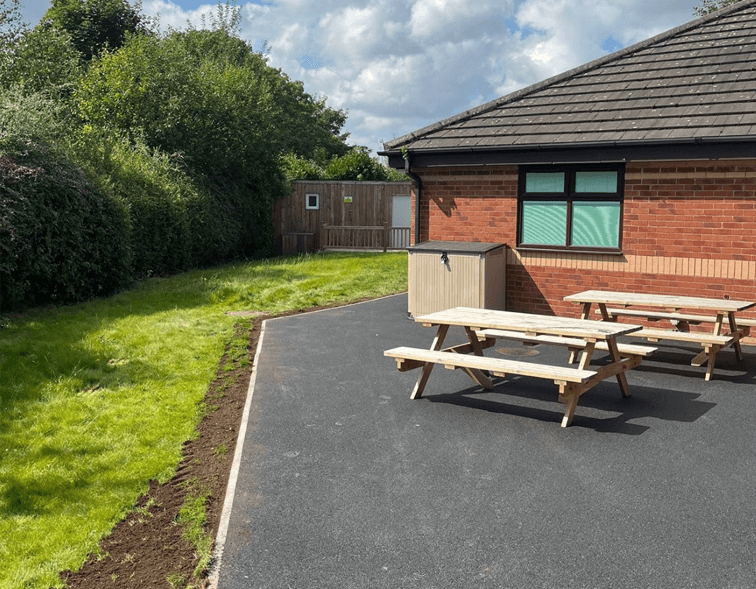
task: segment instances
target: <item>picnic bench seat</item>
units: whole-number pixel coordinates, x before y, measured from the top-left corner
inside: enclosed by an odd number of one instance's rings
[[[606,311],[610,317],[619,316],[641,317],[653,321],[666,320],[683,322],[695,325],[703,323],[716,323],[716,316],[709,316],[659,311],[633,309],[613,308],[607,308]],[[595,314],[602,314],[601,309],[596,309]]]
[[[489,371],[493,375],[502,377],[512,374],[552,380],[557,384],[570,383],[585,384],[588,380],[597,375],[597,371],[533,363],[451,352],[405,347],[398,347],[384,352],[385,356],[396,358],[397,366],[402,371],[402,364],[407,361],[415,361],[423,363],[429,362],[442,365],[448,369],[464,368]],[[412,367],[419,367],[413,362]]]
[[[696,325],[703,323],[716,323],[717,319],[716,316],[710,316],[658,311],[621,308],[607,308],[606,311],[610,318],[617,316],[644,317],[650,321],[656,321],[666,319],[672,321],[678,321]],[[742,326],[756,326],[756,319],[738,317],[736,320],[737,325]],[[596,309],[594,313],[601,315],[601,309]]]
[[[641,330],[627,334],[627,337],[637,337],[644,338],[650,341],[657,341],[661,339],[699,343],[705,346],[712,345],[726,346],[733,338],[729,335],[716,335],[705,332],[687,332],[664,329],[644,328]]]
[[[539,344],[561,345],[566,347],[572,351],[586,348],[587,342],[581,339],[577,338],[543,335],[527,335],[520,332],[515,332],[503,330],[489,329],[484,329],[477,332],[480,338],[491,338],[502,339],[521,342],[534,345]],[[657,350],[657,348],[643,345],[623,344],[617,344],[618,351],[622,354],[631,355],[648,356]],[[603,351],[609,351],[608,343],[600,341],[595,343],[595,349]]]
[[[516,375],[551,380],[559,386],[559,401],[567,405],[562,421],[562,427],[566,427],[571,423],[579,397],[606,378],[616,375],[636,366],[640,363],[640,356],[635,356],[633,360],[622,361],[594,370],[548,365],[451,352],[405,347],[397,347],[384,352],[385,356],[394,358],[400,371],[412,369],[425,365],[439,364],[448,369],[461,369],[478,373],[485,371],[496,376]],[[488,389],[492,389],[493,385],[487,380],[474,379]],[[623,396],[630,395],[623,390]]]
[[[741,326],[756,326],[756,319],[742,318],[737,318],[736,321],[737,325]]]

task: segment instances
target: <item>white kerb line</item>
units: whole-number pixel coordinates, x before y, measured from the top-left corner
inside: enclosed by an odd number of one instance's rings
[[[238,436],[232,465],[215,543],[215,555],[208,581],[207,589],[217,589],[222,555],[228,530],[238,476],[240,468],[243,448],[246,435],[247,426],[256,380],[258,363],[262,348],[267,320],[261,323],[261,331],[254,359],[254,363],[251,376]]]

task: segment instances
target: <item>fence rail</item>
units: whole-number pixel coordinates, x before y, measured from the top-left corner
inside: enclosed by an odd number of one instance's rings
[[[384,250],[391,249],[401,249],[409,247],[409,237],[410,229],[402,227],[398,228],[392,228],[387,225],[381,226],[337,226],[324,224],[321,228],[320,247],[324,249],[380,249]]]
[[[327,248],[384,249],[386,228],[383,226],[339,226],[323,225],[321,236],[321,248]]]

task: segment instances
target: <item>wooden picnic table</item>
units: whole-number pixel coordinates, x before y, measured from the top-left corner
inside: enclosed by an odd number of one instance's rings
[[[511,374],[552,380],[559,388],[559,400],[567,404],[561,426],[566,427],[571,423],[579,397],[605,379],[616,376],[623,396],[629,396],[629,389],[624,373],[640,364],[642,355],[618,349],[616,338],[642,328],[635,325],[597,322],[588,320],[474,308],[458,307],[417,317],[415,321],[427,327],[438,327],[430,349],[400,347],[385,351],[383,355],[395,358],[400,371],[422,368],[411,394],[412,399],[420,399],[435,363],[450,369],[462,369],[476,382],[486,389],[493,389],[490,374],[503,377]],[[497,338],[518,339],[524,343],[542,343],[560,345],[581,349],[581,355],[578,368],[557,366],[487,357],[483,355],[483,349],[493,346]],[[464,328],[469,343],[443,348],[443,343],[451,325]],[[594,351],[602,348],[609,352],[613,362],[602,366],[590,366]]]
[[[700,366],[708,360],[705,380],[710,380],[713,373],[717,354],[722,349],[732,345],[740,362],[743,358],[740,340],[749,335],[751,321],[738,323],[737,313],[755,306],[756,302],[667,295],[590,290],[565,297],[565,299],[582,305],[582,319],[588,319],[592,304],[598,305],[597,312],[604,321],[613,321],[622,316],[654,322],[659,321],[669,321],[672,327],[659,329],[647,328],[627,334],[632,337],[641,337],[654,342],[664,339],[702,344],[703,351],[693,358],[691,365]],[[690,331],[690,325],[697,325],[710,322],[714,325],[710,332]],[[730,331],[726,334],[721,333],[725,323]],[[621,308],[607,307],[613,304]]]

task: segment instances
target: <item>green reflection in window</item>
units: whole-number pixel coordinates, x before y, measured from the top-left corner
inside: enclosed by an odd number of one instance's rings
[[[580,193],[617,193],[617,171],[585,171],[583,172],[576,172],[575,183],[575,192]]]
[[[618,247],[619,239],[620,203],[616,202],[574,202],[572,212],[572,234],[571,244],[575,246],[598,247]]]
[[[522,213],[522,226],[521,243],[526,244],[557,245],[566,245],[566,228],[567,206],[566,202],[544,201],[542,202],[524,202]]]
[[[527,193],[560,193],[564,192],[564,172],[554,172],[540,173],[528,172],[526,175],[526,187],[525,189]]]

